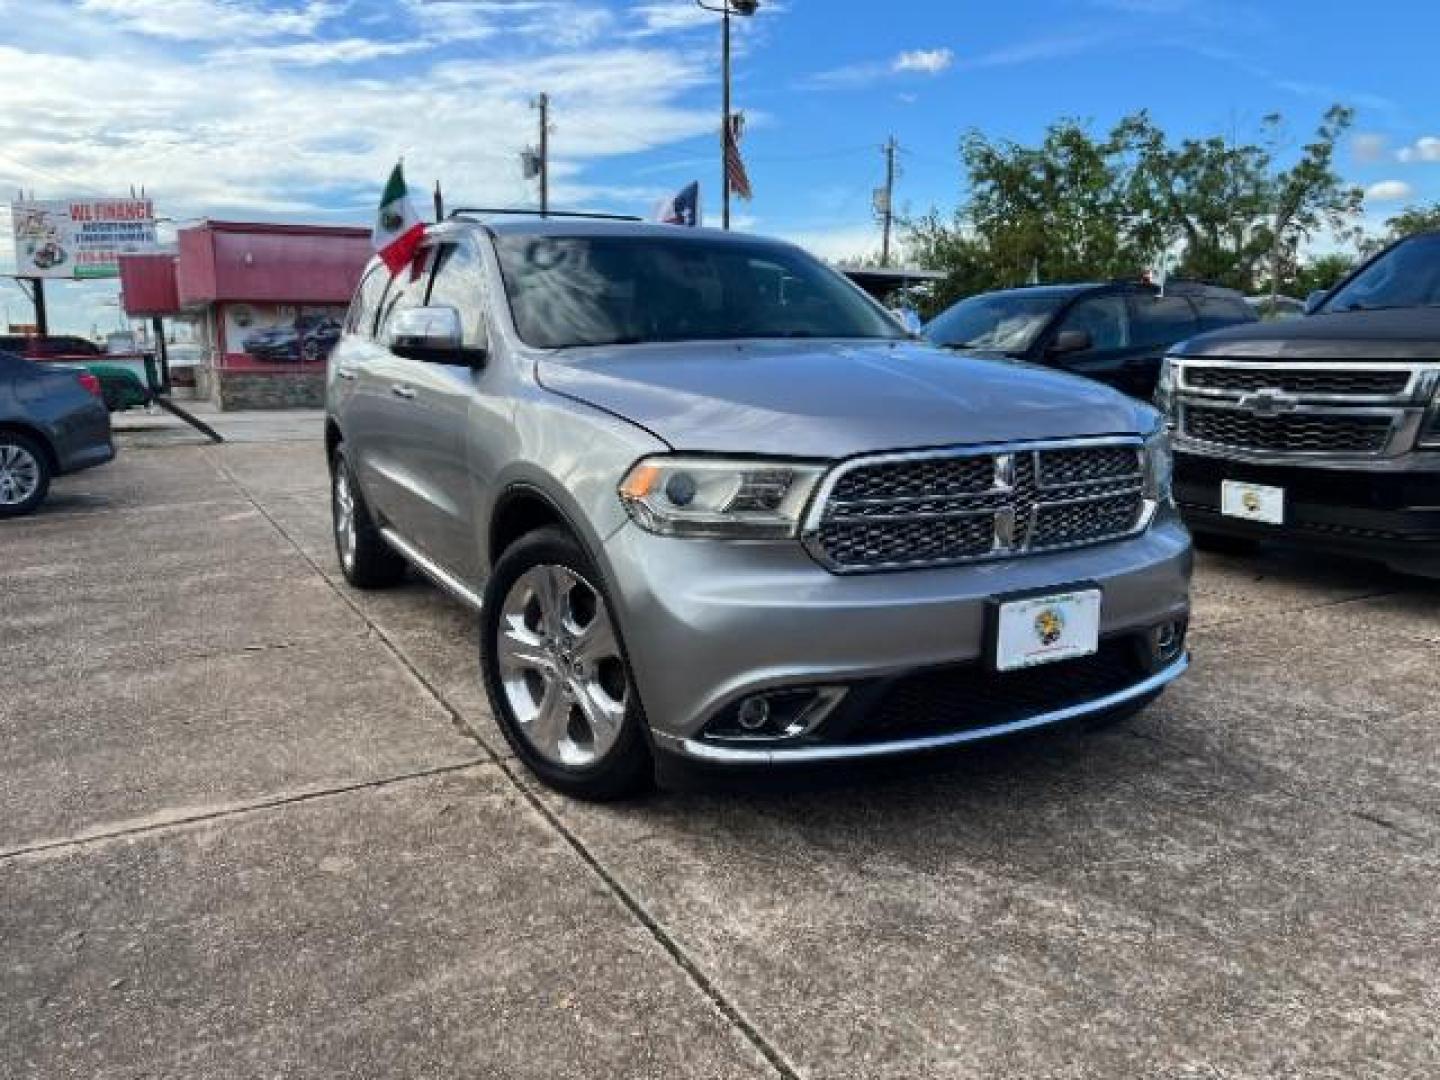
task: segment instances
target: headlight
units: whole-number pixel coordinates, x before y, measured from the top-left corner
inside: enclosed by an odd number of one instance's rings
[[[1173,501],[1173,478],[1174,460],[1169,433],[1162,428],[1146,440],[1144,448],[1145,458],[1145,498],[1159,505],[1170,505]]]
[[[633,520],[646,530],[661,535],[737,539],[786,539],[797,535],[802,514],[825,468],[790,463],[657,455],[640,461],[624,479],[618,492]]]
[[[1419,442],[1420,447],[1440,449],[1440,377],[1436,377],[1432,402],[1427,419],[1422,427]]]
[[[1174,361],[1167,355],[1162,360],[1159,372],[1154,404],[1164,414],[1167,426],[1173,429],[1177,421],[1177,413],[1175,397],[1176,379]]]

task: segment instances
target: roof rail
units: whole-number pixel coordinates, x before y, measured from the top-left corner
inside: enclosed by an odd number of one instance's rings
[[[460,207],[453,210],[448,214],[448,220],[460,218],[473,218],[492,215],[527,216],[546,218],[583,219],[633,222],[640,222],[645,220],[638,216],[593,212],[565,211],[543,211],[533,209]]]

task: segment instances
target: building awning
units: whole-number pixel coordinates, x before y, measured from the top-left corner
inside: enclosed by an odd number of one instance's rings
[[[120,255],[119,262],[122,304],[128,318],[170,317],[180,312],[177,283],[177,256],[172,254]]]
[[[344,304],[350,301],[363,270],[372,254],[369,231],[362,228],[207,221],[203,225],[180,232],[179,298],[182,306],[193,307],[219,302],[298,304]]]

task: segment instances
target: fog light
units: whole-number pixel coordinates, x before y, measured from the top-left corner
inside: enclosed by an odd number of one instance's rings
[[[713,740],[748,742],[795,739],[812,734],[844,697],[846,692],[843,687],[778,690],[749,697],[721,712],[706,728],[705,737]]]
[[[1154,633],[1154,647],[1156,656],[1161,664],[1169,664],[1178,658],[1185,648],[1186,620],[1175,620],[1160,625]]]
[[[767,727],[770,722],[770,705],[768,699],[764,697],[754,697],[746,700],[742,705],[737,716],[739,726],[747,732],[756,733]]]

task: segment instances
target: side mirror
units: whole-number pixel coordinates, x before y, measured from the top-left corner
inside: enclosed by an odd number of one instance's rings
[[[1056,337],[1048,349],[1049,355],[1064,355],[1089,350],[1093,344],[1092,336],[1088,330],[1062,330]]]
[[[1310,293],[1307,297],[1304,306],[1304,314],[1307,316],[1312,314],[1319,309],[1320,306],[1328,295],[1328,290],[1317,290]]]
[[[479,367],[486,355],[486,349],[464,346],[461,320],[457,309],[447,306],[433,306],[406,309],[396,314],[389,327],[387,345],[395,355],[424,362],[448,364],[466,364],[472,367]]]

